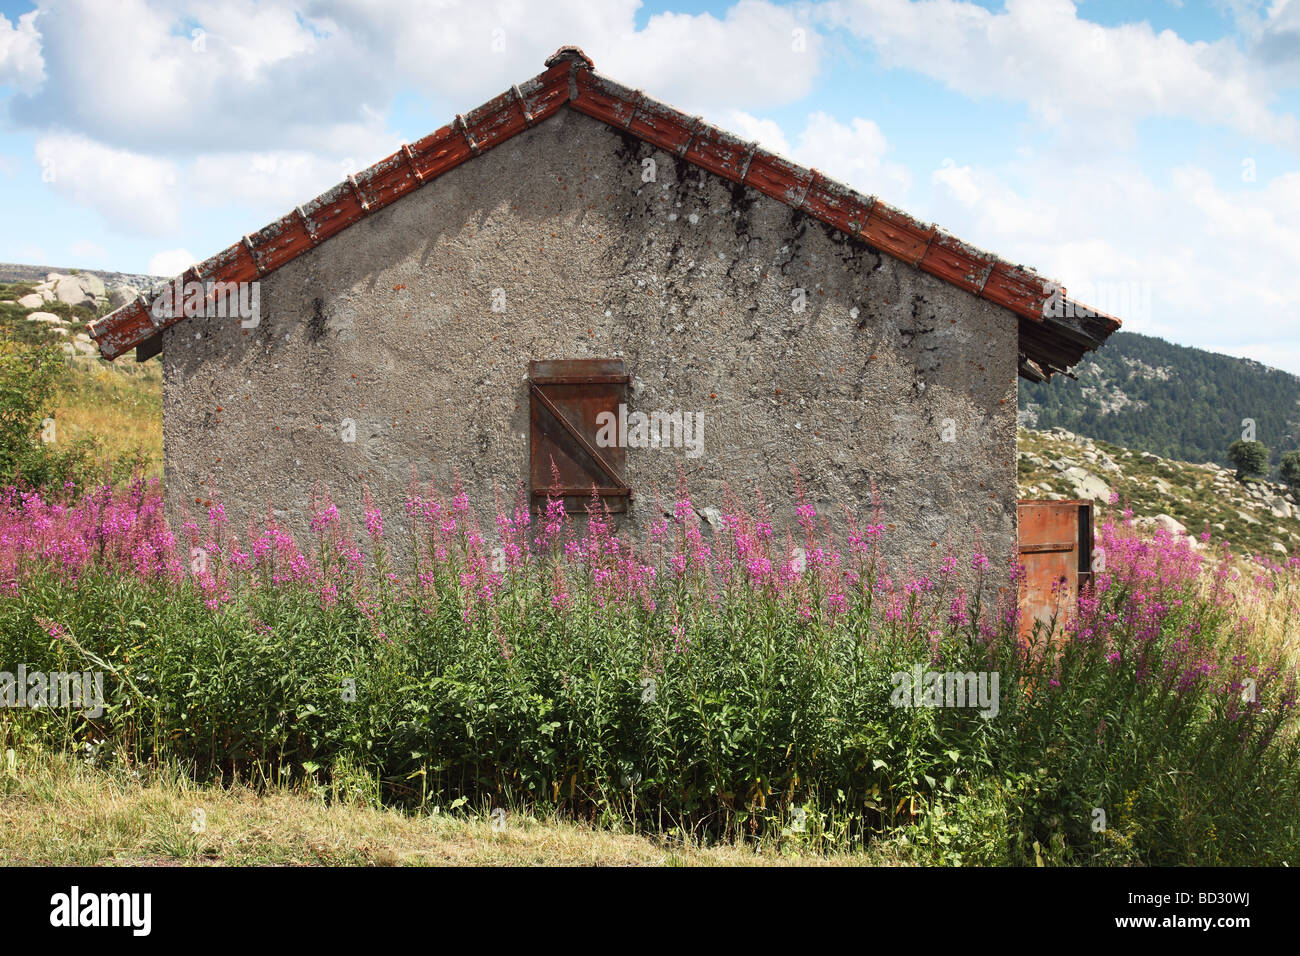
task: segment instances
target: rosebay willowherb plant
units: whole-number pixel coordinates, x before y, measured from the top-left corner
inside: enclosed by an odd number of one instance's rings
[[[1275,863],[1300,859],[1300,776],[1294,720],[1295,672],[1256,641],[1228,560],[1166,535],[1143,539],[1123,521],[1099,529],[1109,564],[1079,606],[1020,641],[1014,604],[984,585],[989,558],[978,550],[942,556],[931,569],[899,568],[888,560],[888,531],[878,512],[836,541],[801,490],[794,504],[801,540],[779,540],[761,495],[750,506],[728,494],[717,529],[701,522],[684,486],[643,541],[620,537],[598,499],[576,520],[554,499],[534,513],[521,493],[485,532],[462,490],[412,485],[400,529],[365,496],[364,527],[352,530],[322,488],[311,505],[311,542],[299,542],[272,518],[236,534],[219,503],[172,535],[155,485],[142,482],[61,503],[11,490],[0,503],[0,664],[66,671],[104,670],[106,709],[98,719],[49,708],[6,708],[0,722],[11,741],[76,747],[89,742],[128,761],[186,760],[196,775],[268,779],[372,775],[386,799],[413,807],[449,805],[460,799],[553,807],[573,817],[652,829],[834,846],[891,838],[906,857],[929,862]],[[1276,593],[1295,594],[1296,563],[1255,565]],[[409,536],[410,565],[392,566],[388,547],[394,534]]]

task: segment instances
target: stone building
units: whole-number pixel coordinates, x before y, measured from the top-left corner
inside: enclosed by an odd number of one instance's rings
[[[566,47],[546,62],[546,71],[360,173],[179,277],[178,293],[135,301],[92,325],[103,356],[160,354],[165,370],[165,484],[170,508],[219,495],[235,527],[271,508],[303,532],[313,485],[326,481],[341,509],[359,514],[362,484],[398,520],[412,470],[445,483],[455,471],[489,528],[497,497],[510,504],[520,481],[536,499],[550,487],[552,459],[575,508],[595,485],[625,526],[641,531],[673,503],[681,474],[702,517],[715,522],[727,487],[746,499],[757,486],[781,519],[793,525],[793,465],[818,511],[837,521],[841,504],[866,519],[877,491],[893,556],[925,567],[948,542],[966,548],[975,533],[993,556],[1010,556],[1016,541],[1016,376],[1041,380],[1076,363],[1119,323],[1071,302],[1058,285],[598,74],[580,50]]]

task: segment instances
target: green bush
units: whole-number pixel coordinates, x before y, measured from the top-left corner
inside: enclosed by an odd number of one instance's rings
[[[1282,481],[1293,489],[1300,489],[1300,450],[1286,452],[1281,457],[1279,471]]]
[[[801,620],[797,609],[738,599],[692,613],[687,654],[672,652],[673,636],[645,610],[615,614],[581,602],[563,615],[534,592],[511,595],[490,619],[463,620],[463,607],[446,600],[432,615],[400,604],[376,618],[343,604],[325,610],[309,594],[248,593],[215,614],[196,587],[166,592],[123,575],[91,572],[72,585],[55,575],[40,575],[0,605],[3,659],[57,671],[105,667],[110,701],[104,718],[86,720],[53,711],[13,711],[7,719],[65,746],[103,740],[143,761],[183,758],[200,777],[306,776],[336,767],[359,768],[380,778],[385,799],[410,806],[447,805],[461,798],[553,808],[579,819],[783,841],[798,838],[790,820],[803,807],[802,835],[817,831],[824,845],[861,844],[879,835],[900,836],[918,862],[975,864],[1094,863],[1276,863],[1300,860],[1300,777],[1294,740],[1277,734],[1287,711],[1275,699],[1261,718],[1232,721],[1214,695],[1188,696],[1117,673],[1100,648],[1069,644],[1050,676],[1009,644],[996,652],[970,631],[950,630],[939,645],[860,620],[830,630]],[[969,708],[901,708],[890,706],[891,675],[918,662],[946,670],[997,670],[1002,678],[1001,714],[988,721]],[[1098,807],[1106,813],[1107,829],[1096,831]]]
[[[1247,477],[1266,474],[1268,470],[1270,453],[1267,447],[1258,441],[1247,441],[1239,439],[1230,444],[1228,452],[1229,457],[1237,469],[1237,477],[1241,479]]]
[[[243,551],[227,538],[219,505],[209,515],[209,533],[187,529],[211,560],[187,570],[160,525],[161,502],[139,482],[126,493],[96,492],[70,510],[12,492],[0,499],[0,661],[42,671],[103,671],[107,700],[102,716],[20,707],[0,714],[7,739],[121,755],[129,762],[185,762],[200,779],[309,779],[351,799],[369,794],[410,808],[519,805],[599,823],[830,849],[892,839],[905,859],[941,864],[1294,864],[1300,862],[1300,780],[1294,668],[1252,650],[1237,607],[1218,584],[1207,593],[1205,559],[1163,531],[1150,540],[1105,523],[1098,531],[1107,564],[1067,625],[1055,621],[1022,640],[1009,607],[983,608],[944,574],[896,583],[859,549],[845,561],[809,547],[809,567],[747,584],[746,571],[699,568],[703,542],[693,527],[661,576],[635,571],[636,588],[614,591],[613,537],[592,532],[491,577],[478,533],[462,526],[429,543],[409,577],[389,571],[378,512],[367,512],[374,554],[368,567],[335,524],[313,563],[274,525]],[[979,705],[932,706],[899,693],[900,678],[916,669],[997,679],[996,695]],[[1267,565],[1270,588],[1295,589],[1297,568]],[[313,527],[330,527],[332,510],[313,518]]]
[[[91,475],[95,443],[85,440],[70,443],[58,441],[57,424],[50,416],[55,394],[66,367],[63,356],[55,344],[29,346],[18,343],[9,336],[0,334],[0,482],[34,488],[63,490],[68,484],[73,489],[82,486]]]

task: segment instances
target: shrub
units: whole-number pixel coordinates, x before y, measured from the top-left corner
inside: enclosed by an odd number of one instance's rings
[[[0,508],[0,647],[4,659],[47,670],[104,670],[108,703],[98,719],[50,709],[8,711],[11,734],[65,746],[104,742],[134,761],[187,760],[198,777],[325,777],[342,794],[373,778],[383,799],[413,807],[521,803],[596,822],[827,847],[891,837],[914,860],[943,863],[1279,863],[1300,860],[1300,757],[1296,754],[1294,669],[1251,649],[1226,556],[1207,558],[1185,538],[1141,538],[1123,524],[1100,528],[1109,564],[1078,608],[1021,640],[1013,604],[997,604],[984,586],[985,555],[948,556],[928,573],[901,574],[882,557],[883,524],[855,525],[843,545],[832,541],[810,505],[797,501],[807,567],[774,540],[765,510],[728,503],[721,531],[706,539],[686,493],[637,546],[616,536],[603,511],[573,522],[556,501],[536,517],[523,504],[496,519],[501,548],[493,553],[463,495],[414,490],[407,506],[417,558],[402,574],[389,566],[384,516],[367,507],[366,556],[325,495],[313,507],[310,555],[273,521],[235,538],[219,504],[175,538],[165,524],[156,484],[141,482],[115,493],[106,487],[67,505],[11,489]],[[914,669],[999,676],[996,714],[967,706],[895,706],[900,678]],[[1260,565],[1259,574],[1290,587],[1300,563]]]
[[[1262,475],[1267,472],[1269,463],[1269,449],[1259,441],[1247,441],[1239,439],[1230,444],[1228,452],[1230,458],[1237,470],[1237,477],[1241,479],[1254,475]]]
[[[58,443],[55,423],[49,417],[54,396],[65,366],[61,353],[55,345],[23,346],[0,334],[0,479],[42,489],[74,489],[84,482],[91,470],[92,442]]]
[[[1300,489],[1300,450],[1285,452],[1281,457],[1279,471],[1282,481],[1293,489]]]

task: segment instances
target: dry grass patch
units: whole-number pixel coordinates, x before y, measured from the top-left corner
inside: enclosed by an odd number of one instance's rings
[[[99,454],[112,460],[128,458],[138,450],[146,461],[146,474],[150,476],[161,474],[163,448],[162,435],[162,366],[157,360],[139,364],[126,360],[112,366],[96,358],[80,358],[71,362],[68,373],[59,390],[54,417],[61,441],[74,442],[83,438],[97,439],[100,443]]]
[[[442,813],[410,816],[391,809],[331,803],[317,795],[289,790],[258,792],[246,786],[199,786],[172,769],[138,777],[121,769],[104,771],[62,754],[18,754],[11,772],[0,758],[0,863],[11,865],[140,865],[543,866],[659,866],[878,865],[893,862],[886,852],[821,855],[808,852],[764,850],[739,845],[695,846],[632,834],[595,829],[566,821],[510,813],[499,831],[488,815]]]

